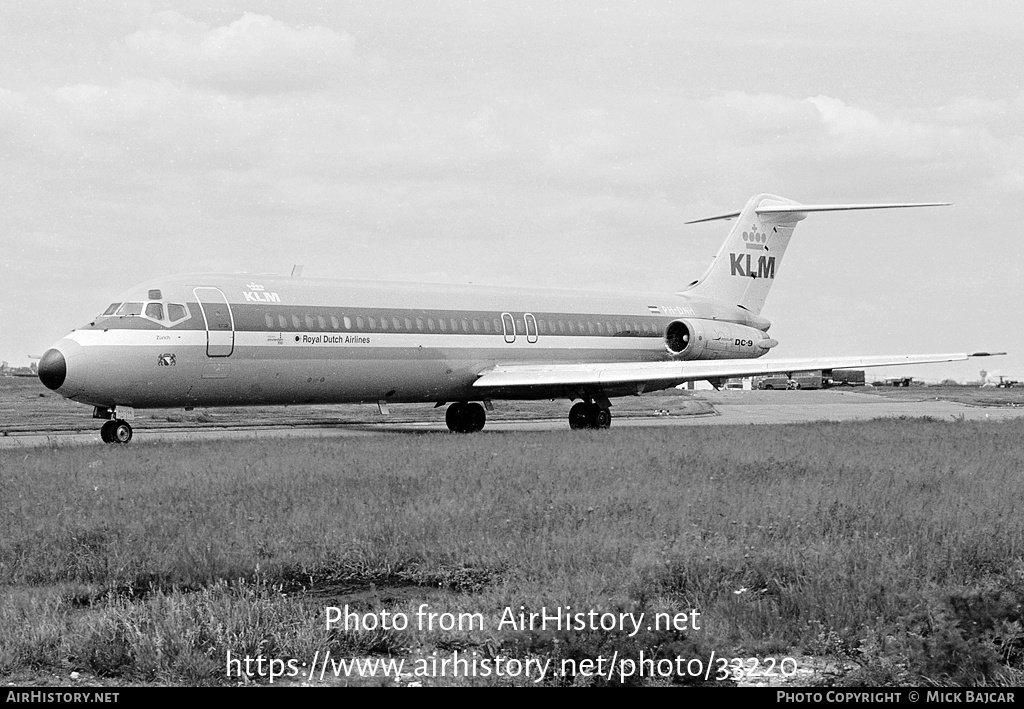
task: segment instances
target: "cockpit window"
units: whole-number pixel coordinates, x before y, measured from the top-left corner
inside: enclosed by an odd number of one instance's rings
[[[140,302],[126,302],[115,312],[119,316],[136,316],[141,314],[143,309],[143,304]]]
[[[190,315],[188,308],[182,303],[142,302],[127,302],[123,303],[112,303],[101,316],[141,316],[167,327],[188,319]]]
[[[184,305],[176,303],[169,303],[167,306],[167,311],[168,319],[171,323],[175,323],[185,319],[188,317],[188,311]]]

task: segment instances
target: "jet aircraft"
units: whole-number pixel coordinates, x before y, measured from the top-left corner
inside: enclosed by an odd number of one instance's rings
[[[705,274],[677,293],[615,292],[385,282],[242,274],[181,275],[156,279],[124,291],[100,316],[56,342],[41,358],[37,374],[44,385],[70,399],[93,407],[94,418],[105,419],[100,438],[109,443],[128,443],[135,408],[354,403],[377,403],[384,415],[391,404],[421,402],[448,404],[446,423],[451,432],[481,431],[494,400],[563,399],[576,402],[567,413],[571,429],[603,429],[612,423],[611,400],[702,379],[719,385],[724,378],[810,370],[951,361],[977,356],[964,353],[875,356],[842,355],[820,358],[761,358],[779,343],[768,334],[771,322],[760,314],[797,223],[812,212],[934,206],[939,203],[828,205],[806,205],[764,193],[750,199],[742,210],[695,221],[737,220]]]

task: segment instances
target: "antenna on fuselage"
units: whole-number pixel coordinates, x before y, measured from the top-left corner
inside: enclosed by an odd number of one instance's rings
[[[291,277],[297,277],[301,276],[304,266],[297,264],[293,266],[291,273]]]

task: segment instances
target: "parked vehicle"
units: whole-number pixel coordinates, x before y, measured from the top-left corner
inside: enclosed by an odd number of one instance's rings
[[[866,386],[865,374],[864,370],[846,369],[832,369],[829,376],[831,382],[830,386]]]
[[[757,381],[756,388],[763,390],[776,390],[793,389],[797,388],[796,382],[785,376],[780,375],[778,376],[769,376],[761,378]]]

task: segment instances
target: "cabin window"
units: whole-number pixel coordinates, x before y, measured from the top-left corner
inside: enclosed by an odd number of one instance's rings
[[[324,317],[318,314],[317,319],[317,320],[319,327],[322,331],[326,329],[326,321]]]
[[[283,330],[287,329],[287,322],[286,318],[283,314],[279,314],[278,319],[279,327]]]
[[[142,313],[143,304],[140,302],[126,302],[118,310],[116,314],[119,316],[136,316]]]
[[[338,318],[335,316],[330,316],[330,318],[333,329],[337,330],[340,329],[340,324]]]
[[[502,327],[501,320],[497,318],[493,319],[494,332],[497,334],[503,333],[503,329]]]
[[[266,312],[265,319],[266,325],[268,329],[272,329],[274,326],[274,321],[272,315]]]
[[[117,310],[120,307],[121,303],[112,303],[102,314],[102,316],[109,316],[114,314]]]
[[[458,331],[458,323],[456,319],[451,317],[450,321],[451,329],[454,333]]]
[[[522,333],[527,332],[522,318],[517,318],[515,321],[516,333]]]
[[[356,323],[358,331],[363,331],[364,329],[364,322],[362,317],[357,315],[356,319]]]
[[[423,331],[424,329],[424,322],[423,318],[417,316],[416,321],[416,326],[418,330]]]
[[[301,323],[299,317],[296,315],[292,315],[291,320],[294,330],[297,331],[301,329]]]
[[[376,320],[377,319],[372,316],[368,316],[368,318],[367,318],[370,330],[376,330]]]
[[[145,310],[146,317],[156,320],[163,320],[163,307],[161,303],[148,303]]]
[[[478,333],[481,332],[481,324],[479,319],[475,318],[472,321],[473,330]]]
[[[343,316],[343,320],[344,326],[347,330],[352,328],[352,323],[351,319],[347,316]]]
[[[446,321],[442,318],[439,318],[439,323],[440,329],[443,333],[447,331],[447,325]]]
[[[413,328],[413,323],[411,318],[406,317],[404,320],[405,327],[406,331],[412,332]]]
[[[175,323],[185,319],[188,317],[188,312],[186,308],[183,304],[175,303],[169,303],[167,306],[167,311],[168,319],[171,323]]]
[[[469,331],[469,323],[467,319],[463,318],[461,321],[462,329],[464,333],[468,333]]]
[[[388,318],[386,317],[381,317],[380,320],[380,326],[382,330],[387,330],[388,328]]]
[[[314,329],[314,321],[312,315],[305,315],[304,319],[307,329],[311,331]]]
[[[491,323],[489,320],[485,319],[483,321],[483,326],[486,333],[491,333],[492,331]]]
[[[435,324],[433,319],[431,318],[427,319],[428,328],[432,333],[435,329]]]

